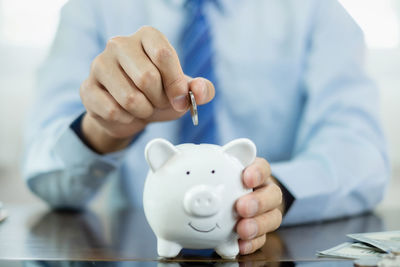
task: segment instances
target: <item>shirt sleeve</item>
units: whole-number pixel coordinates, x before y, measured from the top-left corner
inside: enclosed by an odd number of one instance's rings
[[[336,218],[364,212],[373,208],[382,198],[388,181],[390,170],[385,141],[379,120],[378,90],[375,85],[367,76],[364,69],[364,60],[365,46],[361,30],[336,0],[316,1],[317,5],[311,26],[303,79],[301,87],[304,94],[304,105],[291,161],[271,163],[273,174],[295,198],[282,223],[287,225]]]
[[[79,96],[80,85],[89,73],[90,65],[95,56],[103,50],[104,42],[97,29],[101,28],[101,21],[98,17],[96,1],[92,0],[85,1],[71,0],[62,9],[58,30],[50,52],[38,73],[37,97],[28,117],[26,131],[26,149],[23,167],[23,174],[30,189],[54,208],[69,208],[78,209],[83,208],[99,189],[110,173],[118,168],[125,151],[105,156],[101,156],[91,151],[78,137],[71,127],[72,123],[85,111]]]

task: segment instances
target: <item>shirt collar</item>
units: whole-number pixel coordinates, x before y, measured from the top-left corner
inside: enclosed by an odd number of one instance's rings
[[[205,0],[164,0],[166,1],[170,4],[177,7],[182,8],[183,8],[186,2],[187,1],[203,1]],[[222,11],[223,9],[222,5],[221,0],[210,0],[218,9],[218,10]]]

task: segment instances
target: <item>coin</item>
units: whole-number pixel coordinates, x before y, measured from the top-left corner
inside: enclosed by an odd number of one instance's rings
[[[189,91],[189,96],[191,104],[190,111],[191,109],[191,115],[193,124],[196,126],[198,125],[198,113],[196,101],[193,93],[191,92],[193,91]]]

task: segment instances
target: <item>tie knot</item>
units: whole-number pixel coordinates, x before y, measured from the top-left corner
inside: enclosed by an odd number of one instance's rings
[[[191,13],[195,14],[198,12],[202,12],[204,8],[204,6],[208,4],[209,3],[215,4],[218,8],[220,8],[219,5],[218,0],[186,0],[185,4],[184,5],[187,10]]]

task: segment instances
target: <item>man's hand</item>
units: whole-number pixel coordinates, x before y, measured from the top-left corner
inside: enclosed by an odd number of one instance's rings
[[[243,171],[243,182],[246,187],[254,189],[254,191],[242,197],[237,201],[236,206],[237,212],[241,218],[236,226],[236,230],[240,237],[239,244],[241,254],[247,254],[252,253],[263,246],[266,240],[266,234],[275,230],[280,226],[282,219],[282,214],[284,207],[282,200],[282,192],[277,182],[271,175],[270,167],[267,161],[262,158],[256,158],[255,162]]]
[[[82,84],[80,90],[81,99],[87,111],[82,122],[82,129],[85,139],[93,149],[100,153],[106,153],[119,150],[127,146],[135,135],[141,131],[149,122],[172,120],[179,118],[188,110],[188,91],[192,90],[198,104],[204,104],[212,100],[215,93],[213,84],[208,80],[201,78],[193,79],[184,75],[176,52],[163,34],[151,27],[144,26],[131,36],[125,37],[115,37],[109,40],[104,51],[93,60],[89,77]]]

